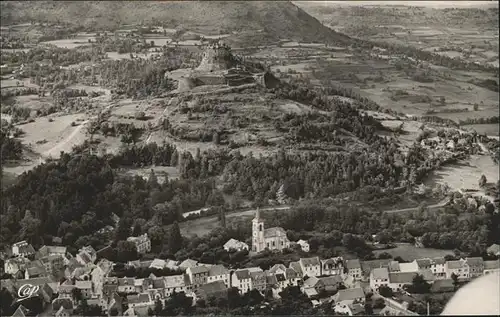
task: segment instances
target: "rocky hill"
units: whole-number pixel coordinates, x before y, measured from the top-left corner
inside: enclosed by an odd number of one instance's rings
[[[115,2],[107,1],[98,2],[94,1],[69,1],[65,2],[45,1],[14,1],[0,3],[2,25],[34,21],[41,22],[66,23],[70,25],[79,25],[89,28],[106,30],[115,29],[121,26],[142,24],[157,25],[194,30],[207,34],[216,34],[236,32],[243,34],[258,34],[259,37],[269,39],[288,39],[300,41],[314,41],[344,43],[349,41],[349,37],[334,31],[324,26],[316,19],[290,2],[266,1],[256,2],[236,1],[232,2],[210,1],[178,1],[174,2],[132,1]]]

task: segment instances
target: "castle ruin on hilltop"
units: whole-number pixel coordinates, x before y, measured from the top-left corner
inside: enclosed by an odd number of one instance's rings
[[[191,72],[189,76],[179,79],[178,84],[178,92],[188,91],[198,86],[215,85],[239,86],[246,84],[255,83],[266,86],[279,84],[279,80],[269,73],[260,71],[257,74],[247,70],[241,59],[233,55],[230,47],[226,44],[221,42],[218,42],[207,45],[203,53],[201,62],[198,67]]]

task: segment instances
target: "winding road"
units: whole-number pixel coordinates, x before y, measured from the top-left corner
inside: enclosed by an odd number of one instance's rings
[[[179,224],[182,235],[187,236],[191,236],[195,235],[202,236],[211,232],[211,231],[219,226],[218,216],[208,216],[186,221]],[[226,214],[226,221],[232,218],[249,216],[254,215],[257,209],[249,209],[251,210],[246,210],[234,212]],[[292,206],[278,206],[274,207],[260,208],[260,211],[270,211],[274,210],[279,211],[284,211],[289,210]]]
[[[410,208],[399,209],[393,210],[389,210],[383,212],[387,213],[393,213],[406,212],[410,212],[418,210],[419,207],[412,207]],[[449,201],[450,200],[446,199],[436,204],[426,206],[427,209],[432,209],[444,207]]]

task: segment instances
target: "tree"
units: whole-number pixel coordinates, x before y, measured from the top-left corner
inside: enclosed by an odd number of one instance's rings
[[[132,222],[130,218],[126,217],[121,217],[118,223],[118,225],[115,234],[115,241],[124,240],[126,240],[129,236],[130,238],[131,232]]]
[[[424,275],[418,274],[413,278],[412,284],[405,288],[411,293],[422,294],[429,293],[430,291],[431,285],[425,281],[425,280],[423,276]]]
[[[126,262],[136,260],[138,257],[137,250],[135,245],[133,242],[125,241],[119,241],[117,245],[117,257],[119,262]]]
[[[485,186],[487,182],[486,176],[484,174],[482,175],[481,176],[479,180],[479,185],[481,188]]]
[[[169,232],[168,245],[168,249],[171,254],[174,254],[182,248],[183,240],[182,236],[180,232],[180,230],[179,225],[176,220],[171,226]]]
[[[458,288],[459,281],[458,280],[458,276],[454,273],[452,273],[451,277],[453,281],[453,283],[455,290]]]
[[[381,309],[385,307],[385,302],[383,298],[377,298],[374,302],[373,308],[377,309]]]
[[[378,291],[381,296],[389,298],[393,297],[393,292],[391,288],[385,285],[383,285],[379,287]]]
[[[364,307],[365,313],[367,315],[373,315],[373,308],[371,304],[370,303],[366,303]]]

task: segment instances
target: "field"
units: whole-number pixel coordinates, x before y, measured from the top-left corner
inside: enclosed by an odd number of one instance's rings
[[[424,258],[443,257],[446,255],[453,255],[453,250],[445,250],[429,248],[419,248],[414,246],[414,245],[399,243],[396,248],[384,250],[377,250],[372,252],[377,256],[382,253],[387,253],[392,254],[393,258],[399,256],[406,261],[412,261],[416,259]]]
[[[477,191],[477,195],[485,195],[484,191],[478,185],[479,177],[483,174],[485,175],[489,183],[495,183],[499,180],[498,165],[495,164],[490,156],[484,155],[474,155],[468,160],[453,164],[441,167],[439,170],[432,172],[424,184],[432,186],[436,184],[447,184],[452,188],[456,190],[472,189]]]
[[[61,151],[70,152],[73,146],[82,143],[85,139],[85,130],[84,128],[86,116],[79,114],[55,117],[51,123],[47,118],[40,118],[33,122],[19,126],[26,134],[21,139],[23,143],[29,146],[35,153],[39,153],[44,157],[58,157]],[[70,125],[74,122],[75,126]]]
[[[185,236],[192,236],[196,235],[200,237],[219,227],[219,222],[216,215],[211,217],[205,217],[180,223],[181,234]],[[247,220],[249,227],[252,218],[254,217],[256,210],[253,209],[226,214],[226,221],[227,225],[231,225],[233,223],[239,223],[243,222]],[[290,207],[277,207],[275,208],[269,208],[261,209],[261,213],[263,211],[286,212]]]
[[[499,125],[497,124],[477,124],[475,125],[467,125],[462,127],[465,129],[470,129],[474,130],[478,133],[481,134],[485,134],[489,136],[499,136]]]
[[[41,44],[54,45],[61,48],[73,49],[84,45],[88,45],[90,44],[89,40],[94,41],[95,41],[95,34],[78,34],[75,38],[67,39],[56,40],[44,42],[41,42]]]

